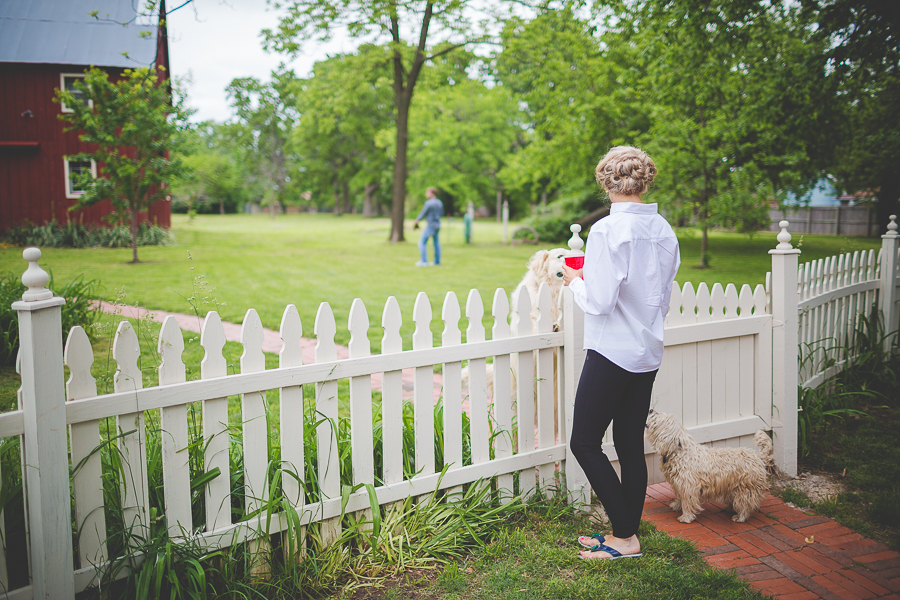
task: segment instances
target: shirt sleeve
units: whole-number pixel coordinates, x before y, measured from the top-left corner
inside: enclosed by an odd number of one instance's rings
[[[416,221],[421,221],[426,214],[428,207],[427,200],[420,212],[416,218]]]
[[[583,272],[584,280],[574,280],[570,285],[576,303],[585,313],[595,315],[606,315],[611,314],[617,303],[620,285],[627,275],[627,259],[624,255],[631,249],[627,241],[614,250],[610,248],[606,235],[600,234],[594,237],[593,244],[589,244]]]

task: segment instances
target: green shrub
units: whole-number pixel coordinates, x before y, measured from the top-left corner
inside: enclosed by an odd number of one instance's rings
[[[62,226],[52,221],[42,226],[22,225],[8,229],[0,237],[5,243],[24,247],[29,246],[61,248],[87,248],[100,246],[116,248],[131,247],[132,238],[130,228],[124,226],[104,227],[71,223]],[[138,245],[167,245],[171,239],[170,233],[161,227],[145,222],[139,225],[138,234]]]
[[[91,308],[92,301],[98,298],[97,290],[98,282],[94,280],[85,281],[81,276],[60,287],[56,287],[51,272],[50,288],[57,295],[66,299],[66,304],[61,308],[62,326],[62,339],[64,340],[73,326],[81,325],[90,336],[92,329],[92,325],[98,320],[99,312]],[[19,345],[19,334],[17,314],[12,308],[12,303],[21,299],[26,289],[17,275],[12,272],[0,275],[0,365],[13,366],[15,362]]]
[[[551,244],[564,244],[571,236],[570,226],[586,217],[594,211],[602,207],[605,203],[597,191],[591,191],[564,195],[550,204],[539,213],[526,220],[526,224],[534,228],[542,245]]]

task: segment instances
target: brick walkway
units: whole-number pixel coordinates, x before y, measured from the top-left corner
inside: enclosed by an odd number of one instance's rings
[[[765,593],[786,600],[848,600],[878,598],[900,599],[900,554],[860,535],[826,517],[811,516],[769,494],[758,511],[745,523],[733,523],[730,514],[717,505],[704,504],[705,510],[693,523],[683,524],[676,519],[681,514],[671,510],[668,505],[674,497],[669,484],[663,483],[648,486],[643,518],[669,534],[695,541],[709,564],[720,569],[735,569],[738,576]]]

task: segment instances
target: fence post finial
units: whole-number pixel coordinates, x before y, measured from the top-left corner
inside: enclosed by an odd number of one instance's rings
[[[885,236],[895,237],[899,235],[897,229],[898,231],[898,225],[896,221],[897,219],[897,215],[890,215],[889,217],[890,221],[887,227],[888,231]]]
[[[779,250],[787,250],[794,249],[790,242],[791,242],[792,236],[788,231],[789,223],[787,220],[783,220],[778,223],[781,230],[777,236],[777,239],[779,243],[775,248]]]
[[[575,223],[570,226],[570,231],[572,232],[572,236],[568,241],[568,245],[571,250],[577,254],[582,254],[582,250],[584,243],[579,234],[582,228],[580,224]]]
[[[22,276],[21,281],[28,289],[23,294],[22,300],[30,302],[49,299],[53,297],[52,293],[46,286],[49,281],[49,276],[38,264],[41,254],[40,248],[35,247],[28,247],[23,252],[23,258],[29,263],[26,271]]]

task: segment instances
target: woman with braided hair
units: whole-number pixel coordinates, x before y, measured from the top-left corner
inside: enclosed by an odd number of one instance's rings
[[[612,148],[596,167],[596,179],[612,202],[609,216],[596,222],[589,232],[584,267],[580,271],[564,267],[564,279],[585,315],[584,348],[588,353],[576,393],[570,447],[607,514],[613,529],[611,536],[591,535],[577,539],[586,549],[579,556],[584,559],[612,559],[642,555],[637,533],[646,492],[647,472],[643,447],[644,428],[649,410],[652,387],[663,355],[663,326],[676,273],[680,263],[678,241],[668,222],[658,213],[657,204],[645,204],[642,199],[658,170],[649,155],[634,147],[620,146]],[[602,437],[611,423],[621,474],[620,480],[602,448]]]

